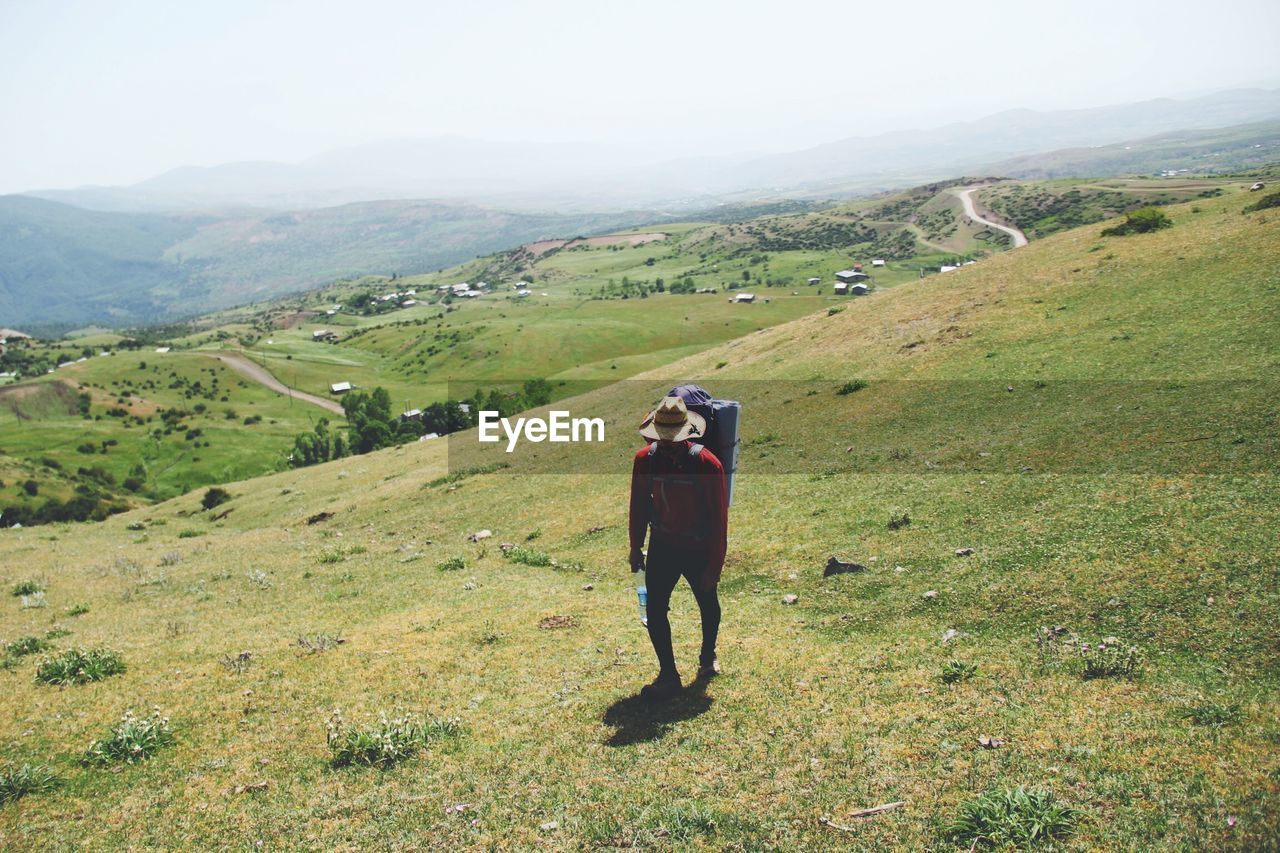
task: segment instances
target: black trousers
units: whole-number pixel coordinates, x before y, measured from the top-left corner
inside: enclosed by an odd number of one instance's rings
[[[659,542],[651,542],[646,564],[647,606],[648,631],[663,674],[675,674],[677,670],[674,659],[671,629],[668,614],[671,596],[681,576],[685,577],[691,586],[700,611],[702,630],[701,664],[709,663],[716,655],[716,644],[721,616],[721,609],[715,588],[705,592],[700,588],[707,557],[705,549],[674,546]]]

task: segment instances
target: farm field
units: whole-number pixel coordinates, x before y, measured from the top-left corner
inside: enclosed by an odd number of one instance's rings
[[[496,379],[463,355],[521,339],[532,374],[628,379],[557,404],[605,419],[611,441],[580,452],[505,455],[467,433],[232,483],[216,512],[202,509],[203,490],[87,525],[0,530],[0,767],[48,765],[58,783],[0,806],[0,845],[15,849],[208,846],[643,849],[969,849],[981,840],[953,828],[969,803],[1017,786],[1049,793],[1065,807],[1059,849],[1268,849],[1280,837],[1279,482],[1274,369],[1280,364],[1280,213],[1241,214],[1248,198],[1226,193],[1166,209],[1173,225],[1150,234],[1100,238],[1101,224],[1061,232],[969,267],[925,279],[900,267],[871,298],[838,301],[798,285],[755,288],[750,253],[724,248],[694,282],[749,272],[749,285],[772,300],[749,306],[713,294],[696,334],[724,337],[696,353],[681,353],[681,309],[702,297],[669,294],[583,302],[583,293],[615,281],[552,267],[562,255],[662,252],[660,243],[481,261],[439,279],[469,280],[500,263],[532,269],[537,302],[507,300],[501,291],[442,317],[475,333],[429,357],[419,379]],[[628,450],[639,445],[632,429],[651,403],[676,381],[737,395],[745,407],[722,597],[721,676],[654,710],[636,695],[655,669],[625,567]],[[351,358],[381,382],[427,352],[411,340],[436,326],[369,325],[369,331],[332,346],[309,343],[310,328],[264,329],[247,349],[316,380]],[[428,744],[384,769],[346,765],[327,743],[328,727],[417,713],[433,722]],[[147,760],[84,762],[86,748],[131,710],[158,709],[172,733]],[[37,662],[73,647],[118,651],[123,673],[60,688],[35,680]],[[672,599],[677,658],[691,677],[697,616],[685,588]],[[113,367],[154,356],[121,353],[68,369],[114,395]],[[678,328],[640,340],[621,309],[639,304]],[[178,403],[211,362],[206,354],[174,351],[185,382]],[[618,325],[559,348],[574,314]],[[260,398],[260,412],[286,426],[287,400]],[[863,567],[822,577],[829,555]],[[1099,642],[1123,651],[1099,671]],[[903,806],[865,818],[852,812],[899,801]]]

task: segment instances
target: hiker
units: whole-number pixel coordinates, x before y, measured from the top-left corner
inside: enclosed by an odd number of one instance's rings
[[[639,450],[634,457],[630,504],[630,565],[633,571],[646,571],[648,631],[661,668],[655,681],[641,690],[642,697],[666,700],[680,691],[683,685],[675,664],[668,613],[670,597],[681,575],[690,585],[701,613],[702,641],[698,679],[703,681],[721,672],[715,651],[721,613],[717,592],[726,550],[727,518],[727,491],[725,474],[720,460],[708,449],[690,440],[706,434],[706,422],[700,414],[689,411],[681,397],[669,396],[643,421],[639,434],[653,444]],[[646,534],[651,529],[647,562],[643,550]]]

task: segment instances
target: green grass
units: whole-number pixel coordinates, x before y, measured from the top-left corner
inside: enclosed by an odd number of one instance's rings
[[[121,763],[131,764],[148,759],[161,749],[175,743],[175,736],[168,719],[156,708],[149,716],[138,716],[131,710],[126,711],[119,722],[103,737],[92,742],[82,758],[83,763],[90,766],[103,767]]]
[[[427,719],[415,714],[406,714],[389,718],[385,713],[380,714],[376,722],[364,725],[348,722],[336,710],[327,723],[327,742],[331,755],[331,764],[335,767],[358,765],[385,768],[414,757],[437,741],[455,739],[463,733],[456,719]]]
[[[36,667],[36,681],[59,686],[90,683],[121,674],[127,669],[119,653],[105,648],[87,649],[69,649],[41,660]]]
[[[0,770],[0,805],[15,801],[27,795],[47,792],[56,789],[58,782],[58,776],[48,765],[33,765],[25,763],[19,766],[7,766]]]
[[[1001,849],[1011,848],[1024,849],[1039,847],[1071,834],[1079,817],[1078,811],[1062,803],[1051,791],[1019,788],[989,792],[963,804],[947,829],[947,835],[961,846]]]
[[[0,760],[51,763],[65,782],[6,811],[0,830],[6,846],[210,847],[236,836],[268,846],[498,848],[622,846],[734,849],[942,849],[1069,824],[1051,844],[1072,849],[1265,849],[1280,832],[1275,628],[1280,500],[1269,378],[1278,364],[1275,214],[1239,215],[1244,199],[1223,197],[1172,210],[1173,228],[1098,244],[1098,226],[1062,233],[958,272],[919,280],[710,349],[629,382],[596,389],[566,405],[607,419],[612,444],[585,449],[566,473],[546,473],[558,456],[473,452],[470,434],[228,485],[237,511],[190,541],[174,537],[199,510],[200,491],[95,525],[7,530],[0,538],[0,581],[47,576],[91,608],[75,622],[77,642],[122,650],[130,670],[82,689],[50,690],[21,669],[0,673]],[[628,464],[640,415],[678,378],[742,395],[744,443],[722,590],[721,676],[655,708],[636,694],[656,673],[626,565]],[[458,721],[467,735],[378,772],[334,767],[323,721],[335,706],[361,728],[392,707]],[[72,758],[141,698],[170,710],[183,735],[146,764],[117,774],[70,766]],[[1082,678],[1070,639],[1115,637],[1144,651],[1142,678]],[[699,649],[696,609],[683,583],[672,600],[676,657],[688,679]],[[557,567],[520,564],[467,534],[487,527],[496,542],[521,542],[530,530]],[[12,599],[0,612],[0,636],[43,635],[51,612],[20,609]],[[296,642],[319,628],[347,642],[321,655]],[[1049,660],[1038,653],[1037,633],[1058,627],[1066,654]],[[316,564],[342,533],[342,546],[367,549],[338,565]],[[948,660],[973,664],[982,677],[940,684]],[[822,578],[830,555],[866,565],[866,572]],[[856,810],[901,799],[907,807],[866,819],[845,817]],[[269,566],[273,585],[250,589],[243,573]],[[218,663],[246,650],[255,664],[239,673]],[[140,585],[178,548],[163,583]],[[436,572],[430,567],[457,555],[465,572]],[[1181,714],[1207,700],[1240,709]],[[855,395],[834,392],[856,376],[870,383]],[[570,631],[540,629],[551,618],[572,620]],[[858,822],[855,836],[818,821]],[[261,780],[269,785],[247,796],[227,793]]]

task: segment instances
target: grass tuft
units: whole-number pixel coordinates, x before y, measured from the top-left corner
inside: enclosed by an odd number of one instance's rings
[[[43,660],[37,665],[36,678],[39,682],[63,686],[74,684],[83,684],[101,680],[125,672],[126,667],[119,653],[105,648],[69,649]]]
[[[941,667],[940,680],[946,684],[951,684],[966,681],[975,676],[977,672],[977,665],[956,660],[949,660]]]
[[[967,848],[1026,848],[1040,845],[1071,834],[1080,816],[1079,811],[1063,803],[1050,791],[1019,788],[991,791],[961,805],[958,815],[946,829],[947,838]]]
[[[1238,723],[1243,719],[1242,707],[1239,703],[1223,704],[1209,700],[1205,700],[1184,709],[1179,716],[1197,725],[1215,728],[1219,728]]]
[[[1125,646],[1115,638],[1109,637],[1095,645],[1081,642],[1079,649],[1081,676],[1085,679],[1115,677],[1132,678],[1141,672],[1142,656],[1137,646]]]
[[[375,723],[363,726],[345,721],[336,708],[327,723],[327,744],[330,750],[332,767],[359,765],[386,768],[413,757],[436,741],[455,739],[461,736],[462,728],[458,720],[433,718],[428,720],[414,713],[389,718],[384,711]]]
[[[34,580],[23,580],[14,585],[10,594],[14,597],[30,596],[44,591],[43,585]]]
[[[107,736],[92,743],[82,759],[85,764],[92,766],[104,766],[117,763],[132,763],[149,758],[162,747],[173,744],[175,738],[168,719],[156,707],[149,716],[139,717],[130,709],[125,712],[120,722],[112,728]]]
[[[21,637],[6,644],[5,649],[6,654],[15,658],[34,654],[48,650],[52,646],[45,640],[32,635]]]
[[[504,555],[506,559],[514,563],[538,567],[550,566],[552,562],[550,555],[541,551],[521,546],[516,546],[505,551]]]
[[[25,795],[50,791],[58,785],[58,779],[52,769],[45,765],[24,764],[20,766],[8,766],[0,770],[0,804],[16,801]]]
[[[436,568],[439,571],[462,571],[465,567],[465,559],[460,556],[454,556],[437,563]]]

